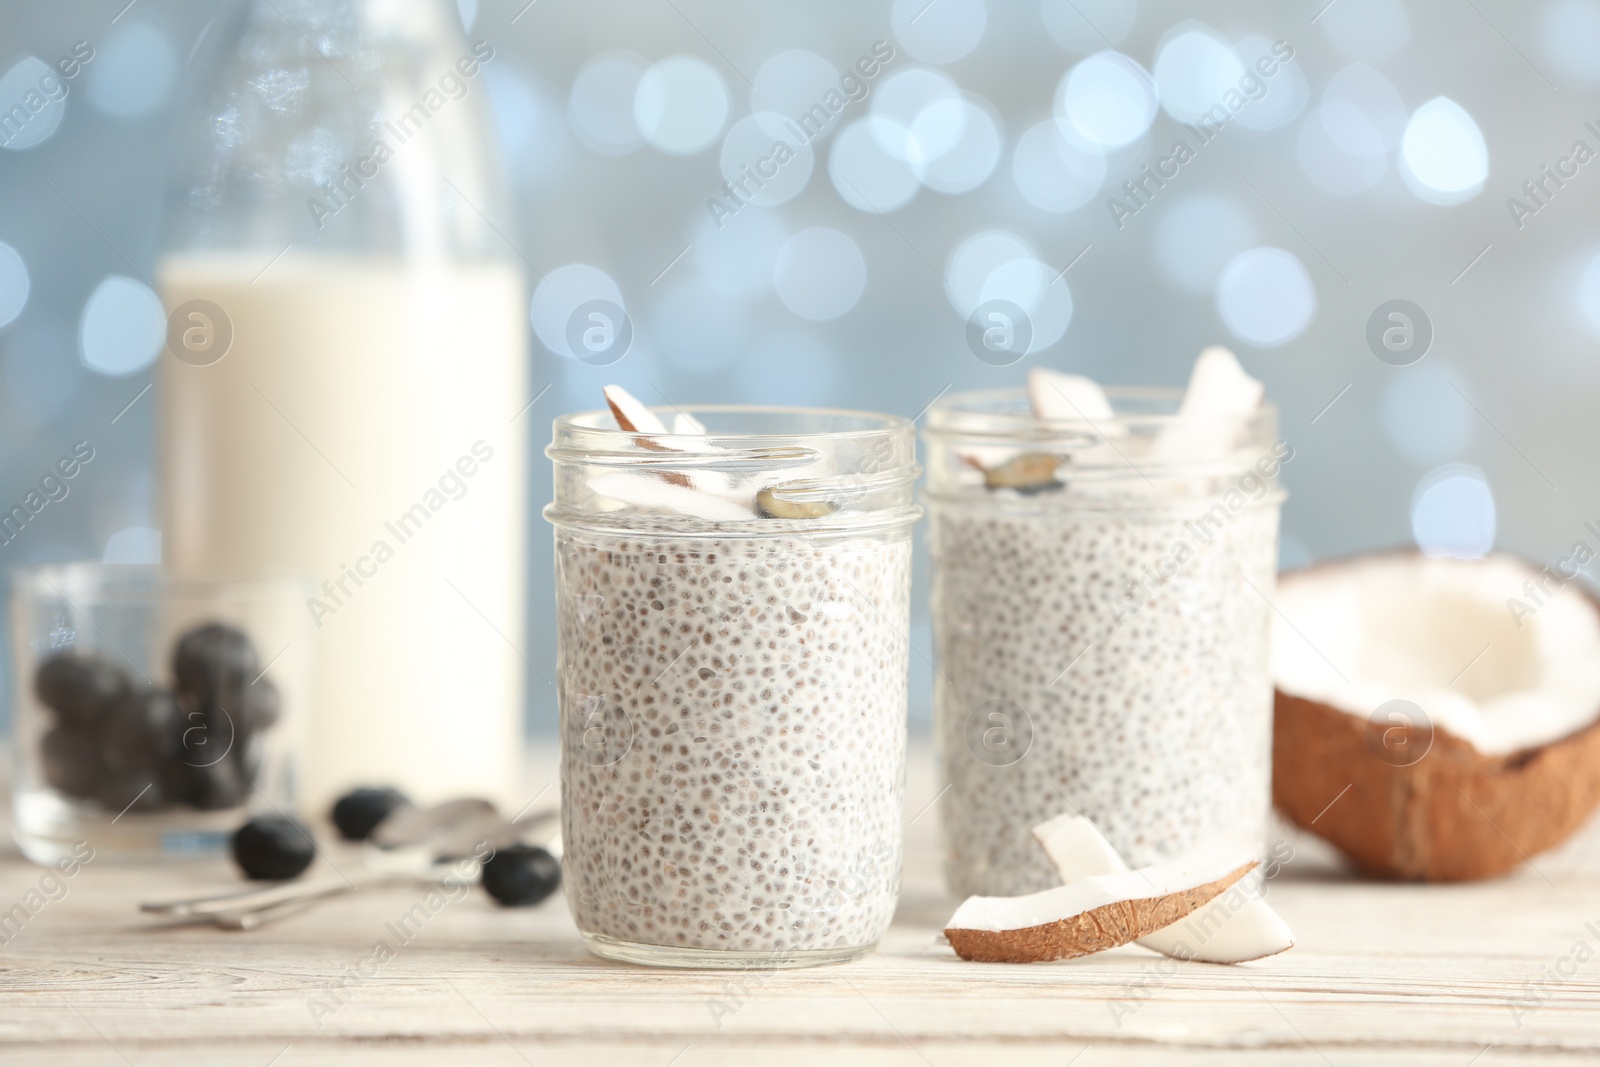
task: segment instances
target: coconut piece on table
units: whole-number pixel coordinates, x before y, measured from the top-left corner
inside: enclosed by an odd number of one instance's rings
[[[1247,434],[1247,418],[1261,406],[1264,396],[1264,385],[1246,373],[1232,352],[1223,346],[1211,346],[1202,351],[1196,361],[1177,413],[1178,420],[1162,428],[1152,445],[1151,457],[1165,460],[1206,460],[1224,457],[1238,447]]]
[[[990,962],[1037,962],[1077,957],[1124,945],[1176,923],[1227,890],[1257,866],[1256,846],[1246,838],[1226,835],[1211,838],[1172,861],[1136,870],[1085,878],[1057,888],[1018,897],[969,897],[957,910],[943,932],[962,959]]]
[[[1137,939],[1137,944],[1175,959],[1226,964],[1245,962],[1281,953],[1294,946],[1293,936],[1286,923],[1260,896],[1237,887],[1175,924]],[[1123,873],[1131,869],[1087,817],[1065,814],[1034,827],[1032,832],[1067,885],[1086,877]]]
[[[1293,822],[1333,843],[1367,874],[1412,880],[1461,881],[1497,876],[1567,839],[1600,805],[1600,604],[1576,582],[1553,588],[1551,575],[1506,555],[1471,561],[1428,558],[1408,550],[1329,562],[1282,576],[1278,586],[1272,669],[1276,690],[1273,791],[1275,802]]]

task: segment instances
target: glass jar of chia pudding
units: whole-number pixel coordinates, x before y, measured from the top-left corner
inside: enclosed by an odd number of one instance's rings
[[[554,499],[544,514],[554,524],[565,891],[578,928],[595,954],[644,964],[716,968],[791,967],[848,960],[869,953],[889,926],[899,890],[906,733],[911,530],[918,517],[914,430],[899,417],[845,411],[736,407],[660,411],[675,433],[646,435],[619,429],[608,411],[562,416],[553,427]]]
[[[931,596],[939,675],[935,682],[935,725],[944,791],[941,798],[947,884],[955,894],[1018,895],[1061,884],[1030,828],[1065,811],[1089,816],[1129,863],[1139,866],[1170,858],[1211,832],[1245,832],[1265,838],[1270,802],[1272,696],[1269,644],[1281,500],[1276,475],[1293,451],[1277,440],[1275,408],[1228,420],[1178,418],[1178,390],[1107,389],[1114,415],[1108,420],[1055,422],[1034,416],[1022,389],[952,394],[929,409],[925,432],[933,583]]]

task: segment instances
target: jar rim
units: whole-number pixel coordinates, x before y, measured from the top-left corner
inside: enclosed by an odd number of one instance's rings
[[[648,407],[670,425],[671,417],[675,414],[758,417],[779,420],[787,418],[828,419],[857,424],[833,429],[801,429],[760,432],[729,432],[712,429],[706,436],[692,435],[694,439],[727,443],[806,439],[844,440],[907,432],[912,427],[911,420],[898,415],[854,409],[789,405],[710,404],[675,405],[670,404]],[[639,437],[639,432],[618,429],[608,408],[561,414],[553,420],[554,439],[593,435],[598,443]],[[665,442],[684,435],[669,433],[647,435]]]

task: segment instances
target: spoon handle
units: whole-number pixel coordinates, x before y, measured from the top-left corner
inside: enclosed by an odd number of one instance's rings
[[[140,911],[176,917],[205,916],[241,912],[292,901],[318,899],[389,880],[390,875],[358,874],[354,880],[346,877],[296,880],[206,897],[162,902],[145,902],[140,904]]]

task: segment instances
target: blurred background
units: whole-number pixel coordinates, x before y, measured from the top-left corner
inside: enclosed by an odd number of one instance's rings
[[[875,4],[459,0],[465,36],[494,50],[472,92],[486,91],[513,197],[509,217],[489,221],[527,269],[532,393],[530,502],[549,500],[548,425],[557,412],[599,407],[601,385],[616,380],[650,403],[743,402],[851,406],[918,416],[944,391],[1018,383],[1038,363],[1117,383],[1180,385],[1204,344],[1228,343],[1275,400],[1295,459],[1287,466],[1282,565],[1411,542],[1434,554],[1474,556],[1497,546],[1547,563],[1566,553],[1600,511],[1595,479],[1600,282],[1600,0],[1309,0],[1184,4],[1154,0],[905,0]],[[0,5],[0,109],[19,103],[39,76],[85,41],[94,57],[23,125],[0,135],[0,509],[10,509],[78,439],[94,442],[95,462],[0,552],[7,567],[53,559],[158,560],[161,541],[152,475],[156,411],[150,389],[167,317],[151,287],[167,170],[190,79],[214,59],[229,4],[187,0]],[[549,676],[555,658],[550,528],[531,522],[527,660]],[[575,358],[566,337],[573,310],[597,299],[625,308],[633,336],[622,358],[602,367]],[[991,299],[1024,309],[1032,342],[1014,364],[979,358],[968,342],[968,318]],[[530,675],[528,729],[554,730],[554,691]],[[925,725],[932,705],[927,659],[913,655],[912,722]],[[911,643],[929,653],[925,568],[920,562]],[[759,188],[746,175],[777,139],[792,153]]]

